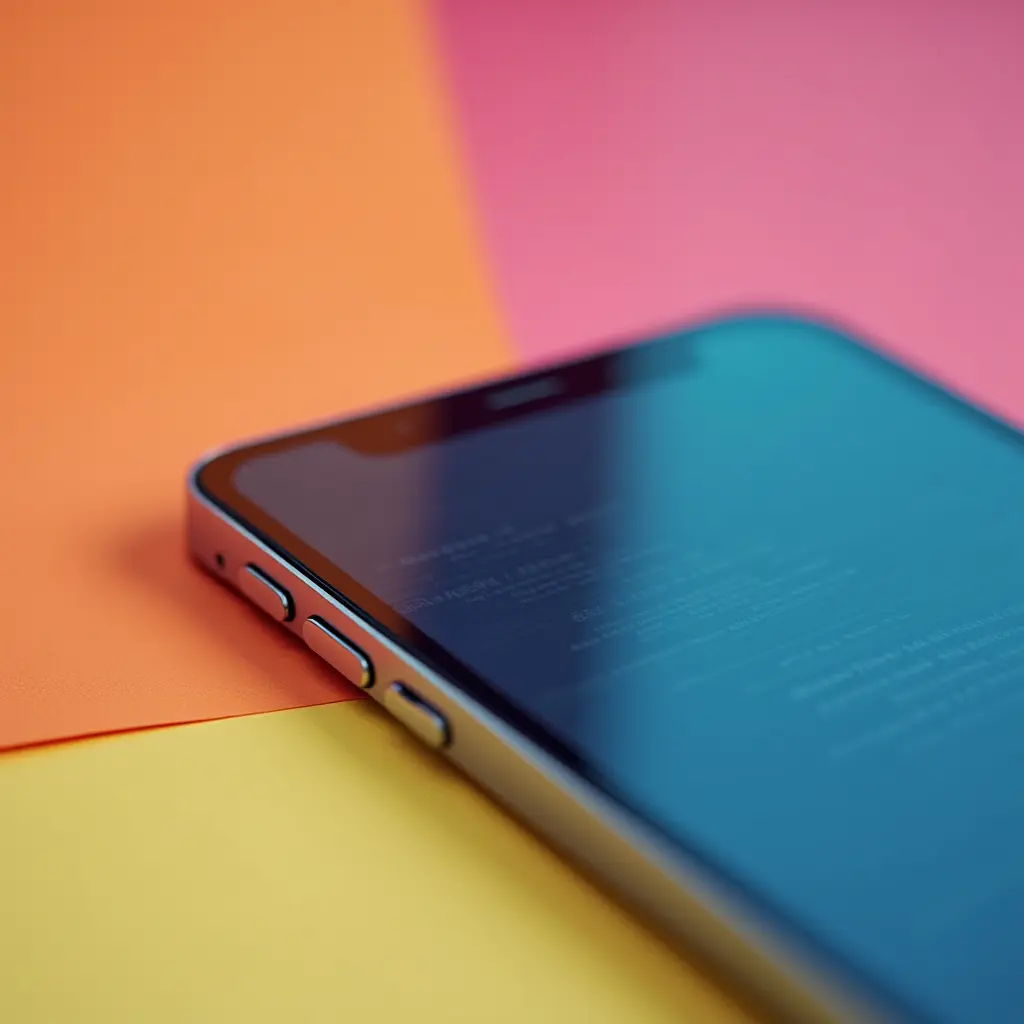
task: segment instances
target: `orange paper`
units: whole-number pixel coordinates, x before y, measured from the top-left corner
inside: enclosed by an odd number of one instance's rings
[[[509,361],[474,239],[422,11],[394,0],[308,5],[226,2],[7,4],[0,41],[0,467],[4,484],[0,536],[4,583],[0,595],[0,748],[99,732],[271,710],[339,699],[352,693],[279,630],[188,566],[182,545],[183,480],[188,463],[207,448],[238,438],[503,369]]]

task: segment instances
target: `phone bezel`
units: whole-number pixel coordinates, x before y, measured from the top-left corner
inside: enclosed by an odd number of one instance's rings
[[[617,390],[687,369],[687,332],[671,332],[631,346],[613,346],[599,354],[465,388],[453,392],[233,448],[201,465],[195,480],[203,495],[335,596],[345,606],[391,640],[406,647],[434,671],[456,682],[464,691],[578,773],[596,783],[599,776],[578,753],[552,735],[480,676],[376,595],[273,518],[233,486],[233,475],[245,461],[318,441],[332,441],[371,455],[385,455],[440,442],[461,433],[484,429],[605,392]],[[511,390],[528,391],[536,387],[539,396],[517,404],[493,400]]]
[[[847,977],[854,988],[870,988],[885,1006],[900,1006],[897,995],[766,898],[748,880],[730,876],[717,859],[689,839],[668,832],[636,806],[582,756],[554,736],[462,662],[236,490],[231,482],[234,472],[245,460],[318,440],[336,440],[372,454],[386,454],[422,444],[431,444],[465,430],[478,430],[608,390],[632,385],[647,372],[657,375],[666,369],[657,354],[675,348],[674,372],[687,370],[686,341],[699,333],[738,319],[795,320],[806,325],[806,318],[759,312],[740,318],[732,316],[661,334],[644,342],[608,346],[598,354],[491,381],[449,393],[240,446],[209,460],[196,474],[196,484],[203,496],[228,517],[232,518],[287,563],[329,593],[354,616],[402,648],[624,810],[742,897],[799,947],[822,959],[834,974]],[[816,317],[814,324],[845,344],[851,345],[886,371],[910,377],[923,388],[1020,442],[1023,438],[1014,427],[977,408],[934,381],[862,343],[842,327]],[[487,400],[512,388],[531,388],[538,387],[534,399],[508,404]],[[643,353],[651,356],[645,367]]]

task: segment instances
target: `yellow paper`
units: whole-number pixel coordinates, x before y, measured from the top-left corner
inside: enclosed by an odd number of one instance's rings
[[[745,1018],[717,989],[440,760],[422,750],[370,702],[355,702],[126,735],[10,754],[0,760],[0,1022],[25,1022],[386,1021],[503,1022],[731,1022]]]

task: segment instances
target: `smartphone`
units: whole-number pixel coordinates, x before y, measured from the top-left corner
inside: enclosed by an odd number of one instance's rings
[[[675,938],[726,969],[790,1020],[921,1020],[977,1024],[1024,1019],[1024,439],[1015,429],[830,324],[777,313],[752,313],[709,322],[529,373],[232,448],[200,463],[188,480],[188,540],[196,562],[262,608],[418,736]]]

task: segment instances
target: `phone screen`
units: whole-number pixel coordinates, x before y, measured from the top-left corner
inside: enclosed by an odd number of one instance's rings
[[[243,461],[233,472],[236,491],[349,575],[557,739],[639,813],[679,842],[696,849],[838,957],[921,1014],[945,1020],[1006,1022],[1024,1009],[1024,445],[1016,434],[824,327],[787,319],[755,318],[722,323],[615,356],[615,386],[547,402],[536,411],[377,453],[318,436]],[[664,355],[665,373],[648,372]]]

